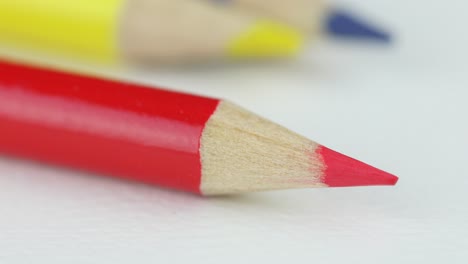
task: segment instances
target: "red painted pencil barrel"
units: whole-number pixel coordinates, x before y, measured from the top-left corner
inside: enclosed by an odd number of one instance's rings
[[[216,108],[218,100],[130,84],[18,65],[6,62],[0,62],[0,153],[34,159],[39,161],[67,166],[118,177],[199,193],[201,170],[199,149],[201,133],[207,121]]]

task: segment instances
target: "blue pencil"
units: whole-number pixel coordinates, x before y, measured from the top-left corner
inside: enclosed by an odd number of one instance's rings
[[[305,31],[313,33],[321,33],[334,38],[341,38],[374,41],[384,43],[391,43],[391,36],[387,31],[348,11],[342,8],[335,8],[327,6],[320,0],[208,0],[223,6],[229,6],[248,11],[258,15],[265,15],[294,26]]]

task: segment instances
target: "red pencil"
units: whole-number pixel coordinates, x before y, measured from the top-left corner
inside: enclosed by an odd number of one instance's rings
[[[7,154],[89,171],[207,195],[291,188],[373,185],[395,185],[397,177],[333,151],[223,100],[214,99],[113,81],[0,62],[0,152]]]

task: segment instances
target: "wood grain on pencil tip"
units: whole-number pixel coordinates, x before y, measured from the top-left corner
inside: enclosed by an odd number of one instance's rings
[[[6,154],[148,183],[208,195],[295,188],[371,185],[390,185],[396,182],[396,177],[328,149],[289,130],[224,100],[214,99],[125,83],[0,62],[0,152]]]

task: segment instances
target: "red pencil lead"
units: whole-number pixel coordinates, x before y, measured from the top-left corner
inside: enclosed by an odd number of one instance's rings
[[[321,145],[317,150],[317,153],[322,156],[324,167],[322,182],[331,187],[364,186],[373,185],[394,185],[398,182],[398,177],[373,167],[369,165],[337,152]]]

